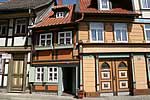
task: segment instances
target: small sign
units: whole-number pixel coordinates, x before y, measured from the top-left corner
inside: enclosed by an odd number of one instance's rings
[[[8,54],[4,53],[6,54],[2,54],[2,59],[11,59],[11,54]]]

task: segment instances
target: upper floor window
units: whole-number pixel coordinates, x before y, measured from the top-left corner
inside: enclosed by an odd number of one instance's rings
[[[141,0],[142,8],[150,8],[150,0]]]
[[[18,34],[25,34],[27,31],[27,20],[25,19],[17,19],[16,22],[15,33]]]
[[[104,24],[102,23],[90,23],[90,35],[91,37],[90,38],[91,42],[103,42],[104,40]]]
[[[40,41],[39,46],[52,46],[52,33],[46,33],[44,34],[40,34],[40,40],[39,43]]]
[[[115,23],[114,26],[115,40],[117,42],[128,42],[128,37],[127,28],[127,24],[123,23]]]
[[[63,12],[56,12],[56,18],[64,18],[65,17],[65,13]]]
[[[38,82],[42,82],[44,79],[44,67],[36,67],[36,81]]]
[[[109,10],[111,5],[110,6],[110,1],[108,0],[98,0],[98,6],[100,10]]]
[[[7,21],[4,21],[0,22],[0,35],[6,35],[7,33],[8,26],[8,22]]]
[[[68,32],[59,32],[58,35],[58,44],[63,45],[72,44],[72,32],[70,31],[66,31]]]
[[[58,67],[49,67],[48,70],[48,81],[51,82],[58,82]]]
[[[146,41],[150,42],[150,24],[146,24],[144,28],[145,32],[145,37]]]

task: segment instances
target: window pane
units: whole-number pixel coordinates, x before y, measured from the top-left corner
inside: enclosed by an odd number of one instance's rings
[[[125,30],[122,30],[122,41],[127,41],[127,35]]]
[[[60,44],[64,44],[64,39],[60,39]]]
[[[7,32],[7,28],[8,27],[4,26],[2,28],[2,34],[6,34]]]
[[[66,38],[66,44],[71,44],[71,39],[70,38]]]
[[[42,72],[41,77],[41,81],[45,80],[44,79],[44,74]]]
[[[44,72],[44,68],[42,68],[42,72]]]
[[[49,80],[52,81],[53,79],[52,78],[53,76],[51,72],[49,75]]]
[[[55,73],[54,76],[54,80],[57,80],[57,73]]]
[[[45,35],[41,35],[41,39],[45,39]]]
[[[70,33],[66,33],[66,37],[70,37],[72,35]]]
[[[54,72],[57,72],[57,68],[54,68]]]
[[[146,30],[146,36],[148,41],[150,41],[150,30]]]
[[[92,40],[95,41],[96,41],[96,30],[91,30],[92,34]]]
[[[37,68],[37,72],[40,72],[40,68]]]
[[[47,40],[47,44],[45,45],[50,46],[51,44],[51,40]]]
[[[108,8],[108,2],[107,4],[108,0],[101,0],[102,2],[102,8]]]
[[[41,40],[41,46],[45,46],[45,40]]]
[[[147,0],[147,3],[149,9],[150,7],[150,0]]]
[[[64,33],[60,33],[60,37],[64,37]]]
[[[37,80],[40,80],[40,73],[38,73],[37,76]]]
[[[98,30],[97,35],[98,35],[98,39],[99,41],[103,41],[103,34],[102,30]]]
[[[121,31],[120,30],[116,30],[116,39],[117,41],[121,41]]]
[[[20,30],[21,26],[19,25],[17,25],[17,28],[16,33],[20,33]]]
[[[49,72],[52,72],[52,68],[49,68]]]
[[[25,33],[26,31],[26,25],[22,25],[22,28],[21,33]]]
[[[51,35],[47,35],[47,38],[50,39],[51,37]]]

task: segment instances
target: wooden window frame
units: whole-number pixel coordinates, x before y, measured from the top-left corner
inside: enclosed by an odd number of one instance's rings
[[[147,32],[145,31],[149,30],[150,32],[150,28],[146,28],[146,25],[149,25],[150,27],[150,24],[145,24],[144,27],[144,33],[146,42],[150,43],[150,40],[146,40],[148,39],[147,36]]]
[[[115,42],[120,43],[128,43],[128,35],[127,24],[125,23],[115,23],[114,26],[114,30]],[[123,41],[125,40],[122,40],[123,38],[123,34],[122,36],[123,33],[121,31],[120,35],[121,33],[121,39],[120,41],[118,40],[117,39],[116,31],[118,30],[122,31],[122,30],[126,31],[126,34],[127,40]],[[119,27],[118,28],[118,26],[119,26]]]
[[[56,12],[56,18],[64,18],[65,16],[65,12]]]
[[[38,82],[43,82],[44,80],[44,67],[38,67],[34,68],[36,69],[36,74],[35,72],[36,76],[35,81]],[[39,80],[37,79],[38,77],[37,73],[38,74],[40,74],[40,79]],[[38,68],[40,68],[40,72],[37,71]],[[42,73],[43,75],[43,81],[42,78]],[[43,73],[42,71],[43,68]]]
[[[101,10],[110,10],[111,8],[111,4],[110,0],[105,1],[107,2],[107,8],[103,8],[103,1],[102,0],[98,0],[98,9]]]
[[[26,34],[27,32],[27,19],[26,18],[22,18],[20,19],[16,19],[15,24],[15,34],[22,34]],[[17,32],[17,25],[20,25],[20,32],[18,33]],[[22,26],[25,25],[25,33],[22,33]],[[19,20],[25,20],[25,23],[17,23],[17,21],[21,21]]]
[[[40,38],[39,45],[40,46],[44,47],[44,46],[49,47],[52,47],[52,37],[52,33],[46,33],[44,34],[40,34]],[[42,43],[41,41],[44,40],[45,41],[45,45],[43,46],[42,46],[41,42]],[[48,39],[49,40],[51,41],[50,45],[47,44]],[[42,35],[45,36],[45,39],[42,39],[41,37]],[[50,34],[51,38],[47,38],[48,34],[49,36]]]
[[[141,3],[141,7],[142,9],[150,9],[150,4],[148,5],[148,0],[144,0],[144,1],[143,0],[140,0]],[[145,7],[145,4],[143,2],[146,1],[146,7]],[[149,6],[149,7],[148,7]]]
[[[0,24],[0,35],[4,36],[5,35],[7,34],[8,30],[8,22],[5,24]],[[5,31],[7,32],[4,34],[2,32],[3,27],[6,27]]]
[[[104,24],[102,23],[90,23],[90,41],[92,42],[96,42],[97,44],[97,42],[100,43],[104,43]],[[96,30],[96,40],[94,41],[92,38],[92,30]],[[102,30],[102,40],[98,40],[98,30]],[[98,27],[98,26],[102,26],[103,27]]]
[[[58,82],[58,67],[52,67],[48,67],[48,82]],[[54,76],[56,73],[57,75],[57,79],[55,81]],[[50,74],[52,74],[52,80],[50,80]],[[52,71],[50,73],[50,68],[52,68]],[[54,69],[56,68],[57,70],[55,73]]]
[[[58,32],[58,45],[71,45],[72,43],[72,31],[67,31],[63,32]],[[66,39],[69,38],[70,38],[70,44],[67,44]],[[60,39],[64,39],[64,44],[60,44]],[[70,33],[70,37],[65,36],[67,35],[65,34]],[[60,34],[64,34],[64,37],[60,37]]]

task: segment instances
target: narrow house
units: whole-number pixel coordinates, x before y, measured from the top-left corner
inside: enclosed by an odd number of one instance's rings
[[[42,14],[47,11],[48,8],[53,4],[53,0],[10,0],[8,1],[0,4],[0,89],[9,92],[24,92],[27,90],[28,86],[28,80],[30,63],[31,45],[31,33],[28,29],[28,27],[32,26],[34,24],[33,20],[38,14],[37,18],[41,17]]]
[[[150,61],[146,59],[149,57],[150,50],[149,39],[148,30],[144,30],[143,31],[144,27],[148,28],[149,26],[144,26],[144,24],[135,22],[135,18],[141,17],[141,13],[137,12],[133,9],[132,0],[79,0],[78,4],[77,12],[81,17],[80,21],[78,21],[78,37],[79,45],[80,67],[80,90],[84,91],[85,96],[106,96],[127,95],[150,94],[148,75],[149,71],[147,67],[148,66],[147,61]],[[134,0],[137,1],[139,0]]]
[[[54,6],[47,16],[40,22],[34,25],[32,29],[33,33],[32,40],[33,45],[32,48],[32,66],[30,67],[29,80],[31,87],[31,91],[36,92],[47,92],[51,94],[63,95],[67,93],[68,94],[75,94],[77,93],[78,85],[78,80],[79,60],[78,56],[77,39],[77,26],[74,22],[74,15],[75,5],[56,5],[58,6]]]

